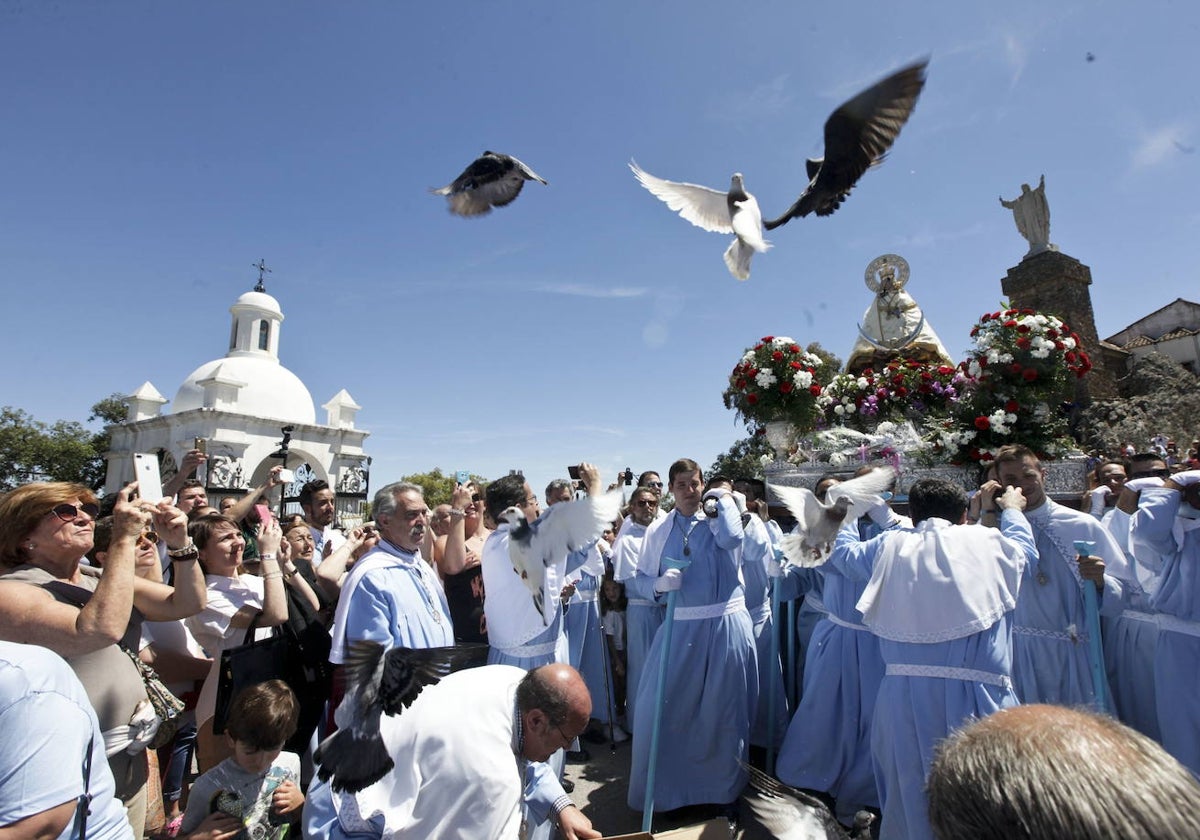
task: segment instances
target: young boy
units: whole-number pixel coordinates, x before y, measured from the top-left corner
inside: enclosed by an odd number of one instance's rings
[[[244,689],[231,704],[225,731],[234,754],[195,780],[191,790],[180,833],[190,840],[208,840],[229,836],[267,840],[282,840],[287,837],[290,823],[299,819],[305,799],[297,783],[300,776],[300,761],[296,753],[282,752],[282,747],[296,730],[299,707],[292,690],[281,680],[271,680]]]

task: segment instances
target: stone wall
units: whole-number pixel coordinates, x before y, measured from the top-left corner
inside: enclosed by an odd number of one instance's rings
[[[1117,397],[1116,380],[1125,373],[1118,361],[1121,357],[1111,351],[1116,348],[1101,345],[1096,328],[1089,287],[1092,282],[1090,268],[1072,257],[1057,251],[1045,251],[1024,259],[1016,267],[1010,268],[1001,282],[1002,290],[1013,307],[1032,308],[1060,317],[1081,337],[1084,348],[1091,358],[1094,368],[1085,378],[1077,382],[1074,401],[1086,406],[1093,399]]]

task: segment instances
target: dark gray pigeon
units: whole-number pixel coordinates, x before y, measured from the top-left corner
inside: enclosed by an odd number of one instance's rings
[[[466,217],[488,214],[493,207],[505,206],[515,200],[522,190],[525,181],[536,180],[543,184],[548,183],[522,162],[514,157],[486,150],[480,157],[475,160],[450,184],[439,189],[430,190],[435,194],[447,196],[450,212]]]
[[[779,840],[869,840],[874,816],[868,811],[860,811],[855,816],[853,829],[849,831],[840,824],[826,803],[808,792],[787,785],[751,766],[743,763],[750,776],[748,788],[742,795],[754,816],[771,835]]]
[[[769,231],[796,217],[803,217],[815,212],[819,216],[828,216],[835,212],[867,169],[881,163],[912,112],[924,85],[928,59],[923,59],[890,75],[840,106],[827,120],[824,131],[825,155],[820,159],[808,159],[805,166],[811,182],[794,204],[780,217],[763,223]]]
[[[352,711],[352,723],[323,740],[314,754],[321,780],[332,779],[331,787],[338,791],[357,792],[379,780],[395,765],[380,735],[381,714],[396,715],[412,704],[426,686],[434,685],[450,672],[486,663],[488,647],[485,643],[423,649],[397,647],[386,650],[376,642],[361,640],[350,644],[344,664],[348,698]]]

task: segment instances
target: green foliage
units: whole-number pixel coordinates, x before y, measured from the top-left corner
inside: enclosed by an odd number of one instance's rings
[[[431,509],[441,504],[450,504],[455,486],[455,474],[443,474],[439,467],[427,472],[403,476],[401,480],[419,485],[423,489],[426,503]],[[472,474],[470,479],[482,488],[488,481],[479,476]]]
[[[733,443],[728,451],[718,456],[706,473],[706,477],[719,474],[734,478],[745,477],[764,478],[763,458],[773,459],[774,455],[764,435],[753,435]]]
[[[25,411],[11,407],[0,408],[0,490],[7,490],[32,481],[67,481],[81,483],[98,490],[103,486],[107,472],[104,457],[110,446],[112,424],[124,421],[127,412],[122,395],[113,394],[92,406],[88,422],[103,421],[104,425],[99,432],[93,432],[80,422],[59,420],[50,425],[34,418]]]

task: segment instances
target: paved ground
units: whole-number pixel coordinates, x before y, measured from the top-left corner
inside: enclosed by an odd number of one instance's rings
[[[592,759],[584,764],[567,764],[565,776],[577,785],[571,797],[592,822],[593,826],[608,836],[637,832],[641,830],[642,813],[631,810],[626,803],[631,750],[631,741],[626,741],[613,751],[608,744],[584,744]],[[702,822],[706,815],[700,812],[686,812],[655,816],[652,829],[656,832]],[[762,840],[769,837],[748,814],[743,814],[743,840]]]

